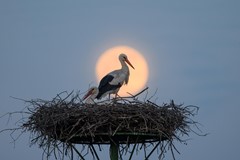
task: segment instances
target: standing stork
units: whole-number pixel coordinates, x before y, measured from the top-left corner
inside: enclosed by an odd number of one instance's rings
[[[99,92],[98,88],[96,87],[91,87],[85,95],[84,94],[83,101],[85,100],[85,103],[90,104],[94,104],[95,103],[94,100],[98,94]]]
[[[130,75],[129,69],[126,63],[127,63],[134,69],[135,69],[128,59],[126,55],[122,53],[122,54],[119,55],[119,60],[121,64],[122,68],[117,70],[115,70],[109,73],[101,79],[101,80],[98,87],[99,92],[97,96],[95,97],[98,99],[102,99],[100,98],[104,97],[109,94],[110,97],[110,94],[117,94],[120,88],[124,83],[127,84],[129,79],[129,75]]]

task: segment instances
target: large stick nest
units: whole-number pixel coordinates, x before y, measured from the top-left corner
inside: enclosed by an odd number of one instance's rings
[[[123,101],[123,103],[118,101],[112,101],[111,103],[102,105],[94,104],[93,105],[62,101],[58,100],[54,100],[54,101],[42,103],[37,103],[38,107],[33,110],[29,120],[23,125],[30,131],[36,133],[40,136],[45,137],[47,136],[51,138],[66,142],[85,144],[86,143],[98,144],[111,143],[111,139],[115,139],[121,143],[141,143],[147,141],[169,140],[176,136],[177,130],[186,134],[189,128],[187,119],[190,113],[189,108],[183,108],[173,103],[173,101],[169,104],[164,104],[162,107],[150,102],[131,101]]]
[[[84,157],[74,146],[74,144],[81,144],[90,148],[93,156],[96,152],[94,148],[92,150],[93,144],[103,144],[118,143],[122,145],[137,144],[142,144],[145,150],[147,147],[146,143],[157,143],[156,148],[158,145],[161,152],[160,157],[166,150],[166,148],[170,148],[173,156],[173,148],[178,152],[173,144],[174,139],[181,142],[186,142],[180,138],[188,134],[192,131],[191,126],[193,125],[197,126],[197,123],[191,119],[198,111],[198,107],[194,106],[189,106],[177,105],[172,101],[168,104],[158,105],[149,100],[140,101],[137,96],[145,91],[145,90],[136,95],[123,98],[119,97],[102,103],[90,104],[86,104],[82,102],[79,94],[74,95],[73,93],[67,94],[67,97],[60,94],[50,101],[38,100],[26,101],[31,104],[27,109],[28,118],[24,120],[20,128],[24,131],[30,131],[31,135],[31,143],[33,144],[38,143],[48,157],[52,151],[56,157],[55,150],[62,152],[59,148],[72,151],[68,154],[72,155],[74,149],[82,160]],[[123,147],[124,151],[129,152],[129,147]],[[69,157],[73,160],[73,155]]]

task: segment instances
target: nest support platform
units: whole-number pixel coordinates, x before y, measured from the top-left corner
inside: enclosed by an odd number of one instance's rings
[[[157,132],[156,134],[150,133],[128,132],[122,133],[124,132],[118,132],[113,135],[108,135],[108,133],[96,133],[93,137],[89,135],[90,136],[79,136],[77,135],[68,140],[69,142],[77,144],[110,144],[113,142],[118,142],[118,144],[127,144],[144,143],[148,143],[162,141],[169,139],[165,136],[160,136]],[[61,139],[62,142],[64,142],[67,140],[65,139]]]

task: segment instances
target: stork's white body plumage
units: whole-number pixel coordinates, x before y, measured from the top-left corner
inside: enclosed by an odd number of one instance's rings
[[[126,63],[123,63],[122,68],[123,69],[116,70],[109,73],[108,75],[110,75],[114,77],[112,81],[110,82],[108,83],[112,85],[116,85],[120,84],[123,85],[124,83],[127,84],[129,79],[130,74],[128,66],[127,67]]]
[[[119,60],[121,64],[122,68],[121,69],[115,70],[109,73],[105,76],[104,76],[100,82],[98,89],[99,91],[98,95],[96,97],[97,99],[101,99],[101,98],[106,96],[107,95],[113,94],[117,94],[120,88],[124,83],[127,84],[129,79],[129,75],[130,75],[129,69],[126,63],[127,62],[134,70],[134,68],[130,62],[125,54],[120,54],[119,56]]]

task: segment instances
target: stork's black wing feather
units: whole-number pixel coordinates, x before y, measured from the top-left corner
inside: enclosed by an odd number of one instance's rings
[[[100,82],[98,88],[100,90],[105,86],[109,84],[109,81],[110,83],[113,79],[115,77],[111,75],[107,75],[103,77]]]
[[[115,85],[111,85],[110,83],[113,79],[114,77],[111,75],[105,75],[107,76],[103,77],[99,84],[98,88],[99,92],[97,96],[95,97],[98,99],[100,99],[103,94],[111,90],[114,90],[122,86],[120,85],[122,84]]]

